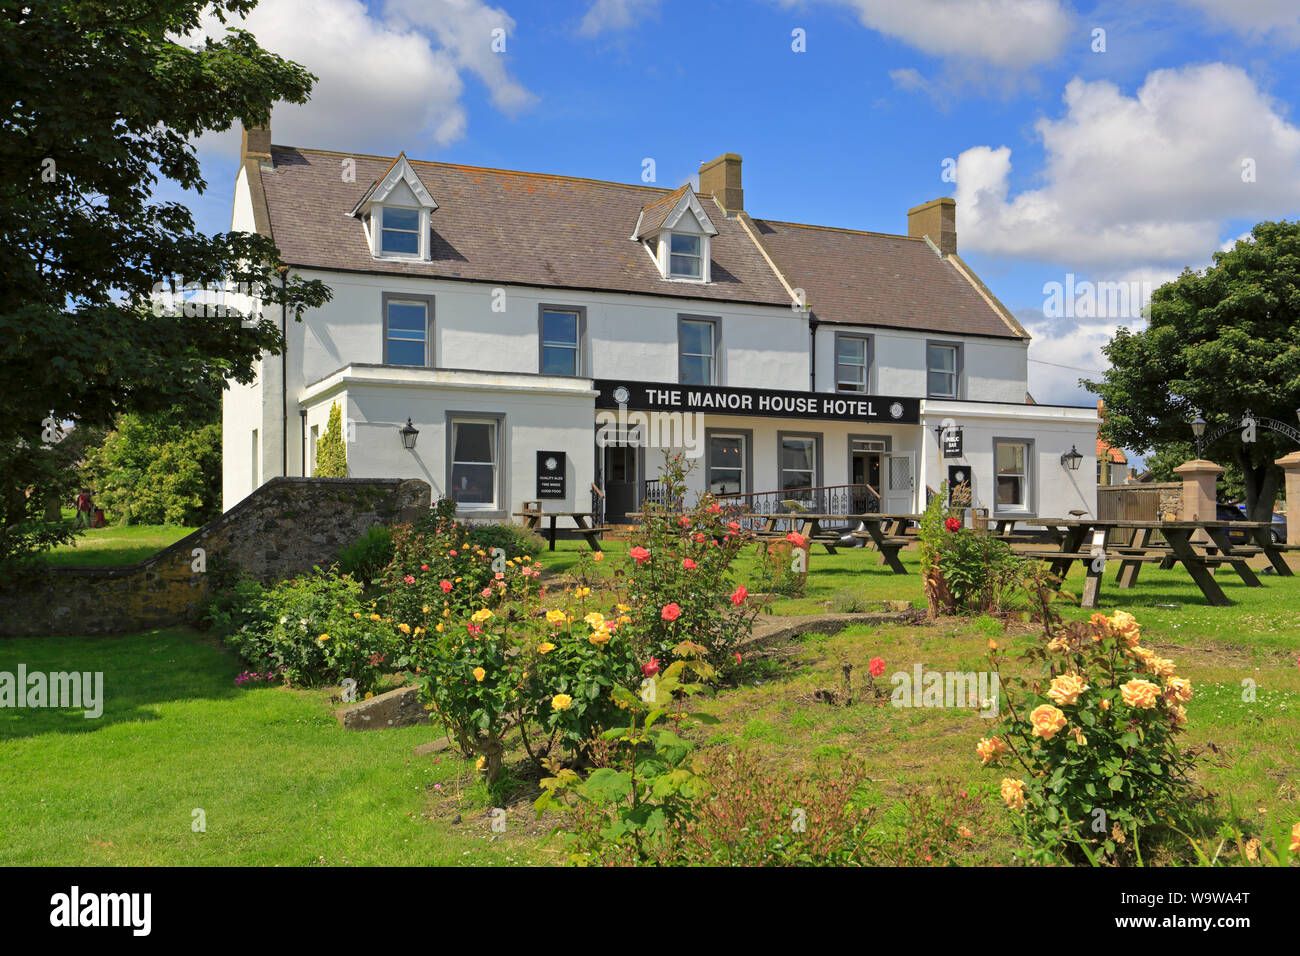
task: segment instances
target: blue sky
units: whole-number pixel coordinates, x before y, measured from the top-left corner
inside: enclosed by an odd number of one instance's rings
[[[263,0],[247,24],[265,47],[304,64],[320,78],[311,104],[276,108],[272,122],[275,143],[430,159],[637,182],[649,157],[660,185],[677,186],[720,152],[743,155],[746,210],[756,217],[905,233],[907,207],[943,194],[958,198],[959,251],[1034,335],[1029,388],[1039,401],[1088,403],[1076,380],[1105,363],[1099,349],[1118,326],[1140,327],[1139,297],[1186,267],[1199,268],[1261,219],[1296,219],[1300,210],[1300,2],[1296,0],[1145,0],[1126,3],[1043,0],[834,0],[828,2],[625,0],[494,4],[468,0]],[[185,197],[205,231],[228,229],[239,133],[203,136],[198,145],[210,191]],[[1133,301],[1090,310],[1085,298],[1066,316],[1047,308],[1046,283],[1079,291],[1088,283],[1123,283]]]

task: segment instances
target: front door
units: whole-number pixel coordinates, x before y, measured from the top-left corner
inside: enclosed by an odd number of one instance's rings
[[[885,469],[886,487],[883,491],[884,503],[883,511],[887,513],[913,513],[915,496],[914,461],[914,452],[891,452],[886,459]]]
[[[630,444],[608,444],[603,450],[603,467],[605,502],[605,522],[614,524],[626,523],[628,512],[637,511],[639,503],[637,475],[637,446]]]
[[[875,452],[856,452],[852,454],[851,483],[856,486],[868,485],[878,493],[880,489],[881,465],[881,455]],[[852,490],[851,513],[859,514],[878,509],[880,500],[874,496],[866,488],[856,487]]]

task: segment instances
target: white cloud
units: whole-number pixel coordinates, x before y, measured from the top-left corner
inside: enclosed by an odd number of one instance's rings
[[[1036,128],[1046,154],[1041,186],[1010,196],[1011,149],[981,146],[966,150],[958,157],[957,198],[958,232],[968,250],[1057,262],[1073,269],[1179,269],[1186,264],[1204,263],[1221,242],[1229,219],[1279,218],[1300,208],[1300,130],[1285,120],[1272,100],[1238,67],[1212,64],[1151,72],[1133,97],[1111,83],[1071,80],[1064,93],[1065,116],[1040,120]],[[1253,160],[1254,182],[1243,181],[1243,162]]]
[[[1187,5],[1202,11],[1212,22],[1229,27],[1239,34],[1256,39],[1271,36],[1293,44],[1300,44],[1300,9],[1294,0],[1181,0]]]
[[[939,57],[983,62],[1005,68],[1024,68],[1050,61],[1060,52],[1071,26],[1071,15],[1059,0],[848,0],[838,0],[856,11],[864,26],[897,39],[925,53]]]
[[[594,0],[580,24],[579,33],[585,36],[594,36],[603,32],[615,32],[630,29],[643,20],[657,14],[660,0]]]
[[[389,0],[384,10],[394,21],[433,31],[438,41],[455,59],[457,66],[472,71],[489,88],[495,106],[509,113],[515,113],[535,102],[537,98],[510,76],[505,66],[510,41],[514,35],[515,21],[503,10],[483,4],[477,0]]]
[[[1045,404],[1088,404],[1096,399],[1078,384],[1079,379],[1099,380],[1109,364],[1101,350],[1111,339],[1120,325],[1135,329],[1146,327],[1143,320],[1122,322],[1049,320],[1023,311],[1016,316],[1033,337],[1029,350],[1028,389],[1037,402]]]
[[[421,5],[396,2],[387,18],[375,14],[359,0],[262,0],[245,20],[232,19],[228,25],[250,30],[263,48],[303,65],[318,77],[308,104],[276,104],[271,120],[275,143],[338,149],[371,149],[383,152],[447,145],[463,137],[469,120],[460,101],[464,88],[461,71],[476,73],[488,87],[498,108],[513,112],[531,103],[533,96],[510,77],[499,54],[491,52],[491,28],[513,30],[514,22],[506,13],[473,0],[445,0]],[[200,137],[200,147],[228,154],[238,149],[238,131]],[[204,33],[219,37],[225,27],[211,19],[204,24]]]

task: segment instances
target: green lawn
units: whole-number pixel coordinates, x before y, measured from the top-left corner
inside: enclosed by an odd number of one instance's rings
[[[83,530],[71,544],[57,547],[48,553],[47,558],[51,565],[87,566],[107,566],[128,565],[144,559],[193,532],[196,528],[167,525],[122,525]]]
[[[374,732],[345,731],[334,721],[329,692],[234,686],[241,663],[203,634],[180,629],[115,637],[0,640],[0,670],[103,670],[107,702],[102,719],[51,710],[0,710],[0,864],[505,864],[558,862],[528,804],[533,790],[521,776],[508,806],[507,831],[493,839],[484,789],[471,765],[452,752],[416,758],[412,748],[441,736],[430,727]],[[863,758],[882,807],[894,808],[905,785],[951,778],[994,802],[998,773],[980,769],[972,747],[986,725],[968,711],[831,707],[811,700],[813,689],[838,686],[841,660],[852,661],[863,676],[868,658],[880,654],[890,668],[980,669],[986,642],[1002,625],[984,618],[924,626],[855,628],[832,637],[811,636],[750,662],[742,684],[723,691],[704,705],[722,720],[700,743],[749,749],[776,773],[796,773],[811,762],[846,754]],[[1265,588],[1246,589],[1229,570],[1217,576],[1236,606],[1211,609],[1182,572],[1147,568],[1133,591],[1103,590],[1103,610],[1122,605],[1135,613],[1144,630],[1144,643],[1174,659],[1197,686],[1189,712],[1189,743],[1208,749],[1202,780],[1253,819],[1300,821],[1300,668],[1300,578],[1263,577]],[[911,574],[899,578],[879,567],[872,551],[843,551],[832,557],[816,549],[807,597],[777,602],[778,613],[840,610],[871,599],[922,600],[914,553],[903,552]],[[973,843],[971,860],[1008,862],[1012,839],[1000,811]],[[574,566],[585,545],[567,542],[538,560],[553,571]],[[613,543],[598,570],[610,574],[625,546]],[[1248,677],[1259,686],[1255,703],[1242,702],[1241,682]],[[191,832],[192,810],[206,812],[207,833]],[[739,572],[752,571],[753,557],[745,557]]]

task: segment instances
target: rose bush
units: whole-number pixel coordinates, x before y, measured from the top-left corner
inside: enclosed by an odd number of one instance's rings
[[[1191,809],[1190,759],[1177,740],[1187,721],[1186,706],[1193,696],[1191,681],[1177,675],[1174,663],[1141,645],[1138,621],[1122,610],[1108,617],[1095,613],[1089,621],[1063,624],[1049,617],[1042,637],[1024,656],[1042,667],[1038,677],[1006,678],[1000,669],[1003,657],[996,641],[990,641],[989,661],[1001,680],[1000,725],[996,733],[977,742],[976,752],[983,765],[1012,769],[1001,781],[1002,801],[1018,816],[1028,859],[1039,863],[1060,857],[1110,863],[1141,858],[1140,840],[1146,831],[1171,829],[1185,824]]]

